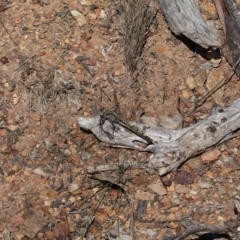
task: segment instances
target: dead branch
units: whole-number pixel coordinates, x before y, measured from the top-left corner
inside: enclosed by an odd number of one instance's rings
[[[179,130],[170,130],[155,128],[141,124],[132,123],[143,131],[144,131],[147,136],[154,140],[154,144],[147,146],[145,141],[136,135],[128,131],[123,127],[116,125],[116,128],[114,132],[113,139],[109,139],[108,135],[102,131],[99,123],[100,117],[98,116],[90,118],[81,117],[77,120],[81,128],[89,130],[93,132],[99,140],[117,147],[120,147],[136,149],[142,151],[148,151],[153,153],[153,155],[149,160],[148,167],[158,169],[159,175],[163,175],[176,169],[187,160],[195,155],[205,151],[206,149],[221,143],[235,136],[236,131],[240,128],[240,98],[233,102],[230,106],[216,109],[212,114],[205,119],[187,128]],[[104,125],[104,130],[112,132],[112,126],[107,121]]]
[[[184,35],[201,46],[205,48],[212,47],[221,47],[221,41],[219,37],[210,26],[205,23],[200,13],[199,8],[197,1],[193,0],[181,0],[175,1],[163,0],[159,0],[160,5],[163,13],[172,31],[177,35],[182,34]]]
[[[224,13],[224,21],[226,29],[226,35],[224,44],[221,50],[223,55],[230,64],[232,66],[234,65],[239,57],[240,47],[239,41],[240,35],[239,29],[240,27],[240,22],[239,9],[235,1],[233,0],[221,0],[224,4],[223,8],[226,8],[226,11],[222,12]],[[236,69],[236,73],[239,77],[240,75],[240,68],[239,65]]]
[[[233,221],[225,223],[222,225],[218,225],[202,224],[198,224],[189,226],[188,228],[183,231],[178,235],[174,237],[168,238],[170,240],[182,240],[191,235],[194,234],[201,232],[208,232],[220,234],[227,233],[230,231],[233,232],[231,231],[237,232],[237,227],[239,227],[239,222],[237,221]]]

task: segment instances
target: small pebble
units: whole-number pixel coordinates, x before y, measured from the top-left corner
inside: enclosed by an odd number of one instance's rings
[[[204,84],[208,76],[207,71],[206,69],[200,69],[196,74],[194,77],[194,81],[197,86],[202,87]]]
[[[220,158],[221,154],[221,152],[217,149],[213,149],[213,150],[206,152],[203,154],[202,153],[201,159],[203,163],[208,163],[216,160]]]
[[[70,156],[72,153],[69,149],[65,149],[64,152],[67,156]]]
[[[37,168],[33,170],[34,173],[40,176],[46,177],[47,176],[47,172],[46,174],[43,169],[41,167],[37,167]]]
[[[100,17],[101,19],[106,18],[106,14],[104,10],[101,10],[100,15]]]
[[[84,26],[87,22],[83,14],[76,10],[72,10],[71,12],[72,16],[76,19],[79,27],[80,27]]]
[[[9,130],[14,131],[19,128],[17,125],[9,125],[8,128]]]
[[[182,92],[182,96],[185,100],[186,99],[190,98],[192,94],[191,93],[191,92],[187,90],[183,90]]]
[[[81,2],[81,5],[90,5],[91,6],[92,5],[92,1],[88,0],[81,0],[80,4]]]
[[[186,84],[188,88],[192,90],[196,87],[195,82],[193,77],[188,77],[186,81]]]
[[[206,182],[200,182],[199,181],[198,186],[203,189],[204,188],[211,188],[212,186],[210,183]]]
[[[73,195],[77,195],[77,194],[81,193],[81,189],[79,188],[78,184],[73,182],[74,183],[70,183],[68,187],[68,189],[69,193]]]
[[[166,189],[165,188],[160,180],[157,180],[157,181],[153,183],[148,186],[148,189],[152,190],[152,191],[161,196],[166,195],[167,193]]]
[[[45,5],[49,5],[50,3],[50,1],[48,0],[42,0],[42,1]]]

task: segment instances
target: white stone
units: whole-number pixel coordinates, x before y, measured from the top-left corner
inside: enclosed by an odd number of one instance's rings
[[[83,14],[76,10],[72,10],[71,12],[72,16],[76,19],[79,27],[80,27],[84,26],[87,22]]]

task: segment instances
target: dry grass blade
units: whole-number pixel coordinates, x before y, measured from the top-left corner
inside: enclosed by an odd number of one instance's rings
[[[156,16],[156,9],[150,8],[149,3],[144,0],[122,0],[122,6],[123,4],[125,23],[124,28],[124,53],[126,65],[129,72],[133,74],[136,69],[145,44],[150,32],[150,27],[153,21]]]
[[[105,188],[104,191],[101,196],[98,202],[97,203],[97,204],[92,211],[92,213],[88,220],[88,222],[87,222],[85,227],[84,227],[80,233],[80,239],[82,240],[86,235],[88,231],[94,220],[95,216],[95,214],[101,203],[104,198],[108,192],[109,188]]]
[[[97,181],[100,183],[97,185],[104,187],[99,191],[103,190],[103,191],[100,196],[100,198],[97,203],[94,207],[92,211],[91,215],[86,223],[85,227],[81,230],[80,235],[80,239],[82,239],[87,236],[88,231],[94,220],[95,219],[95,215],[100,205],[109,192],[112,187],[115,187],[120,189],[120,191],[124,191],[124,189],[119,185],[118,184],[107,179],[103,179],[96,177],[91,177],[89,178]],[[95,187],[97,186],[96,184]]]
[[[239,58],[236,63],[235,63],[233,67],[219,83],[204,96],[199,100],[187,115],[188,116],[189,116],[209,98],[215,92],[230,81],[235,73],[236,69],[238,66],[240,62],[240,56]]]

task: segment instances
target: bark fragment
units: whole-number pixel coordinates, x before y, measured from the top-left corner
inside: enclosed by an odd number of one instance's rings
[[[184,35],[204,48],[213,47],[221,47],[221,42],[220,38],[210,26],[205,23],[200,13],[199,8],[197,1],[193,0],[181,0],[175,1],[163,0],[159,0],[160,5],[163,13],[172,31],[177,35],[182,34]]]

